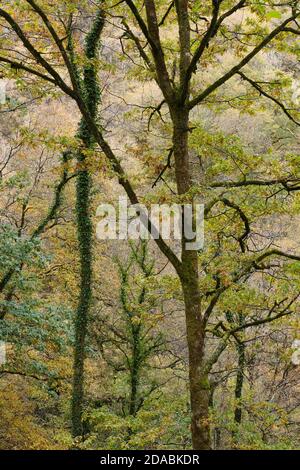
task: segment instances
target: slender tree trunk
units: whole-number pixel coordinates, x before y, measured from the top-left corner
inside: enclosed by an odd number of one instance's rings
[[[221,442],[221,430],[222,429],[217,426],[211,430],[212,438],[212,445],[214,450],[218,450],[220,448]],[[210,389],[209,402],[209,406],[212,410],[214,407],[214,395],[216,388],[217,384],[210,381]]]
[[[247,347],[240,337],[240,342],[236,343],[237,359],[237,370],[235,388],[234,394],[235,398],[234,421],[236,425],[235,429],[232,432],[233,443],[237,443],[237,434],[238,428],[241,423],[242,419],[242,412],[241,401],[243,389],[244,379],[244,373],[246,361],[245,351]],[[234,319],[233,315],[229,310],[226,314],[227,321],[234,325]],[[245,320],[243,316],[240,312],[237,316],[239,326],[243,326]]]
[[[243,386],[244,380],[245,358],[245,343],[240,343],[236,346],[238,357],[238,367],[236,379],[235,394],[236,405],[235,409],[234,418],[235,422],[239,425],[242,419],[242,409],[240,401],[242,396]]]
[[[237,441],[238,428],[242,421],[242,411],[241,400],[243,391],[244,379],[244,374],[246,362],[246,356],[245,354],[246,350],[246,346],[244,342],[239,342],[241,343],[237,343],[236,347],[238,358],[238,364],[236,380],[235,391],[235,401],[234,420],[236,424],[236,428],[233,432],[232,437],[233,437],[233,441],[236,445]],[[242,326],[244,322],[244,317],[239,313],[239,325]]]
[[[130,399],[129,414],[133,416],[136,414],[138,406],[137,405],[138,394],[140,369],[140,348],[139,331],[134,330],[133,326],[133,338],[132,353],[133,357],[132,358],[132,362],[130,374],[130,382],[131,387],[130,394]]]
[[[190,392],[191,414],[192,412],[191,423],[193,450],[208,450],[211,448],[210,439],[209,414],[209,406],[210,390],[208,376],[203,370],[204,348],[205,335],[204,334],[201,313],[200,295],[198,284],[198,276],[194,272],[183,285],[187,333],[187,338],[189,357],[189,378]]]
[[[207,450],[211,449],[210,440],[209,415],[209,383],[207,375],[203,371],[204,347],[205,335],[201,312],[201,297],[199,287],[198,260],[198,255],[197,251],[190,251],[186,249],[186,241],[184,235],[182,238],[182,272],[180,277],[183,291],[185,308],[187,338],[189,357],[189,381],[190,389],[192,442],[194,450]],[[182,106],[177,109],[173,109],[171,112],[174,128],[173,143],[174,148],[175,168],[176,180],[179,195],[187,194],[191,187],[191,182],[188,147],[188,132],[189,112]]]
[[[245,357],[245,343],[241,343],[236,346],[238,357],[238,366],[236,378],[235,393],[235,404],[234,417],[235,427],[232,432],[233,447],[234,445],[235,449],[238,445],[238,430],[240,425],[242,421],[242,410],[241,401],[243,389],[244,379]]]
[[[72,410],[72,429],[74,437],[83,434],[82,421],[84,390],[84,364],[86,344],[85,343],[87,332],[88,317],[92,293],[91,289],[92,273],[92,251],[92,225],[90,219],[90,192],[91,186],[90,177],[87,171],[80,171],[77,181],[77,199],[76,210],[77,216],[78,238],[80,253],[80,277],[81,281],[80,288],[80,294],[75,322],[75,337],[74,360],[73,383]]]
[[[87,166],[85,154],[79,151],[78,158],[79,174],[77,178],[76,195],[76,207],[77,227],[80,258],[80,292],[78,305],[75,320],[75,338],[73,372],[72,411],[72,433],[74,437],[79,436],[84,434],[82,418],[84,403],[84,364],[86,353],[86,339],[87,335],[89,314],[92,296],[92,248],[93,230],[90,218],[90,205],[91,177]],[[93,119],[97,120],[97,113],[100,96],[96,66],[92,63],[87,65],[84,71],[83,90],[86,105]],[[100,38],[104,25],[103,11],[99,11],[92,28],[86,39],[85,50],[85,55],[88,60],[92,60],[96,57]],[[89,149],[94,147],[94,138],[84,118],[83,118],[80,125],[78,136],[85,148]]]

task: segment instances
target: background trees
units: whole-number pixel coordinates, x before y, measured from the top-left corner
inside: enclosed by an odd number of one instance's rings
[[[169,202],[192,202],[196,197],[206,204],[206,246],[200,253],[186,250],[185,239],[180,247],[158,238],[159,264],[165,256],[169,264],[160,272],[161,280],[170,288],[170,277],[176,286],[175,305],[184,306],[187,337],[190,401],[192,416],[192,440],[194,449],[210,449],[212,432],[209,404],[215,403],[216,386],[225,380],[217,369],[224,354],[239,355],[234,405],[235,427],[230,430],[234,445],[238,445],[237,428],[241,421],[242,377],[246,374],[241,349],[275,321],[283,325],[286,317],[293,318],[289,335],[293,339],[298,301],[298,269],[299,253],[288,232],[284,235],[280,225],[297,216],[299,176],[298,155],[298,117],[292,84],[296,68],[299,7],[296,1],[274,6],[271,1],[261,5],[250,2],[208,2],[201,4],[178,0],[169,4],[147,0],[145,4],[129,1],[116,5],[104,2],[39,2],[23,0],[12,10],[12,2],[6,1],[0,11],[4,26],[0,61],[7,77],[18,81],[21,91],[28,85],[33,95],[39,93],[51,100],[57,99],[57,94],[71,110],[68,117],[73,124],[74,103],[85,132],[75,141],[66,130],[65,150],[81,155],[77,167],[77,222],[81,251],[81,301],[78,309],[73,404],[73,435],[81,434],[83,403],[83,359],[85,355],[85,337],[91,293],[91,219],[94,201],[90,201],[90,176],[93,175],[95,196],[102,184],[102,199],[109,198],[117,191],[116,177],[132,203]],[[97,38],[87,32],[87,24],[101,25],[106,16],[102,55],[96,57]],[[96,120],[97,90],[103,83],[101,121]],[[102,279],[96,275],[94,301],[97,305]],[[187,358],[184,349],[176,351],[173,344],[172,355],[177,354],[182,362]],[[96,261],[97,268],[103,261],[105,269],[111,264],[101,256]],[[221,442],[219,430],[216,445],[232,445],[228,439]],[[82,71],[89,87],[84,89],[79,77]],[[175,318],[183,333],[181,319]],[[160,291],[156,301],[163,302]],[[27,16],[25,25],[22,18],[25,11]]]

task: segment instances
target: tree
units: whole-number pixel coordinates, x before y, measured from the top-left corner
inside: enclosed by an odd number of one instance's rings
[[[94,139],[86,125],[85,121],[82,117],[77,136],[81,147],[76,153],[79,171],[74,175],[68,176],[67,167],[68,159],[72,158],[72,153],[69,149],[64,153],[62,163],[63,167],[61,180],[55,190],[53,203],[45,217],[34,231],[30,238],[34,239],[40,236],[50,221],[55,217],[61,201],[61,193],[66,183],[75,176],[77,177],[77,200],[76,207],[81,270],[80,281],[81,286],[75,323],[74,374],[72,409],[73,436],[81,435],[83,431],[82,426],[82,419],[84,391],[84,369],[85,347],[89,310],[91,301],[92,285],[92,226],[90,220],[90,197],[91,183],[89,171],[86,164],[86,154],[93,149]],[[70,57],[69,61],[75,81],[92,116],[96,121],[100,92],[97,80],[97,72],[94,60],[97,54],[100,39],[104,24],[102,9],[97,12],[96,17],[86,38],[84,53],[86,62],[81,73],[74,60],[74,54],[72,40],[73,16],[72,11],[68,11],[68,22],[66,29],[68,42],[67,49]],[[6,272],[0,284],[0,290],[4,289],[11,279],[15,272],[15,268]],[[32,6],[44,18],[42,10],[33,2]]]
[[[72,416],[73,436],[75,437],[83,434],[82,421],[84,390],[84,361],[86,353],[86,343],[87,329],[92,293],[92,226],[90,218],[90,202],[91,178],[89,170],[86,164],[86,152],[93,149],[95,143],[93,135],[90,131],[83,116],[78,133],[78,138],[84,147],[77,153],[77,158],[79,169],[77,180],[76,210],[77,216],[78,238],[80,253],[81,274],[80,281],[80,294],[75,323],[75,336],[72,409]],[[103,10],[99,9],[90,31],[86,38],[84,54],[87,62],[84,68],[82,84],[80,86],[80,73],[73,61],[72,68],[76,72],[77,81],[86,105],[93,119],[97,120],[97,115],[100,93],[97,77],[97,69],[93,61],[97,58],[99,44],[104,25]],[[69,47],[72,55],[72,21],[69,30]]]
[[[129,391],[122,404],[122,410],[125,415],[135,416],[142,407],[145,400],[162,385],[163,381],[153,375],[156,365],[159,370],[174,367],[179,359],[170,358],[165,338],[159,328],[162,314],[155,296],[151,290],[151,283],[154,277],[154,260],[150,259],[147,242],[141,241],[140,245],[130,244],[130,254],[125,262],[119,258],[117,262],[120,279],[120,321],[110,318],[110,313],[101,315],[95,319],[96,325],[95,339],[104,358],[116,374],[120,373],[127,376],[126,380]]]

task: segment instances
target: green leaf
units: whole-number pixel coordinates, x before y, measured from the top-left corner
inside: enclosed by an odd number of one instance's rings
[[[268,12],[266,16],[267,19],[271,19],[275,18],[280,19],[282,17],[281,13],[275,10],[271,10],[273,11]]]

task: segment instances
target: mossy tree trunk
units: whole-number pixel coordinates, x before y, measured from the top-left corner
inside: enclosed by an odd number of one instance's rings
[[[140,382],[140,369],[143,364],[141,361],[141,350],[140,325],[136,325],[132,324],[132,361],[130,371],[130,394],[129,415],[135,416],[138,410],[138,394]]]
[[[241,403],[243,391],[246,361],[246,346],[245,342],[241,339],[236,345],[237,357],[237,371],[235,389],[235,402],[234,419],[236,427],[233,432],[233,442],[236,444],[238,440],[238,430],[240,425],[242,421],[242,403]],[[241,327],[244,323],[244,318],[242,314],[238,314],[238,323]]]
[[[242,409],[240,401],[241,401],[243,389],[244,380],[245,358],[245,344],[241,342],[236,346],[238,357],[238,366],[236,379],[235,394],[236,405],[234,415],[234,419],[237,424],[241,424],[242,418]]]
[[[203,319],[201,313],[201,294],[199,288],[198,259],[198,252],[195,250],[187,250],[186,245],[187,241],[184,235],[184,221],[183,219],[182,248],[182,261],[180,277],[183,292],[185,309],[187,338],[189,358],[189,377],[191,412],[192,413],[191,424],[193,448],[197,450],[205,450],[210,449],[209,406],[209,383],[207,373],[204,372],[204,361],[205,329]],[[190,169],[188,145],[188,137],[189,111],[181,106],[178,109],[175,105],[171,112],[174,129],[173,136],[173,144],[175,163],[175,171],[178,193],[180,195],[188,195],[192,185]]]
[[[74,437],[84,435],[83,422],[82,418],[84,406],[84,365],[86,354],[86,341],[88,329],[88,324],[92,295],[92,251],[93,229],[90,214],[91,175],[88,167],[84,150],[94,148],[94,138],[83,118],[80,124],[78,135],[83,144],[83,151],[79,152],[77,156],[79,170],[76,187],[76,208],[77,228],[80,257],[80,292],[75,321],[75,338],[73,372],[72,415],[72,433]],[[91,63],[85,66],[82,88],[86,105],[93,119],[97,119],[98,106],[100,99],[100,92],[98,83],[97,70],[92,60],[96,58],[100,39],[104,24],[103,12],[99,11],[91,30],[86,39],[85,50],[85,59]]]

